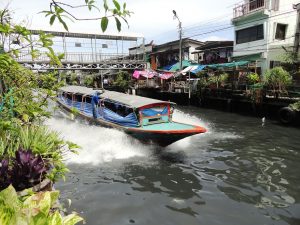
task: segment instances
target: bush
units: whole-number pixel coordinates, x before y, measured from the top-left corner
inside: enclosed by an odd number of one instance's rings
[[[117,77],[115,83],[114,81],[114,85],[121,87],[121,88],[126,90],[129,86],[129,79],[130,81],[129,73],[126,71],[120,71],[117,73]]]
[[[247,83],[251,85],[253,85],[259,82],[260,78],[258,74],[256,73],[251,73],[247,75]]]
[[[207,81],[208,81],[208,85],[216,85],[218,89],[221,85],[221,88],[222,86],[223,88],[226,83],[229,77],[230,76],[226,73],[223,73],[219,75],[210,76]]]
[[[289,105],[290,108],[295,111],[300,112],[300,101],[296,102],[292,104]]]
[[[30,225],[36,224],[37,225],[47,224],[56,225],[73,225],[84,220],[75,213],[66,216],[62,216],[58,209],[54,207],[57,202],[59,195],[59,191],[48,191],[44,192],[34,193],[30,190],[25,191],[26,195],[20,198],[12,186],[10,186],[4,190],[0,192],[0,225],[11,225],[15,224]]]
[[[86,75],[84,78],[84,85],[88,87],[92,87],[93,86],[94,78],[92,75]]]
[[[34,174],[19,177],[21,173],[27,174],[26,170],[34,171],[30,167],[34,166],[42,176],[40,176],[40,181],[47,177],[54,182],[60,178],[64,178],[66,173],[68,170],[63,162],[63,156],[69,151],[76,152],[73,150],[79,147],[71,142],[65,142],[60,138],[58,133],[48,130],[48,128],[44,126],[26,126],[10,125],[7,123],[1,126],[4,130],[0,131],[0,161],[7,160],[2,164],[6,165],[8,160],[9,163],[6,169],[6,175],[10,179],[0,179],[0,186],[4,187],[7,185],[7,181],[9,180],[8,184],[13,183],[16,189],[20,190],[31,187],[36,184],[33,178]],[[40,170],[39,162],[42,163],[47,170]],[[4,170],[4,167],[0,167],[0,171]],[[27,184],[23,187],[21,183]],[[21,178],[17,179],[17,177]]]
[[[281,67],[276,67],[272,69],[267,71],[265,74],[265,83],[268,87],[272,89],[273,93],[277,96],[278,96],[278,94],[285,91],[286,90],[286,86],[291,84],[292,82],[292,76],[285,70]]]

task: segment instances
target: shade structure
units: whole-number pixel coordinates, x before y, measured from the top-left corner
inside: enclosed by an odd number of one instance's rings
[[[196,74],[201,71],[205,69],[207,66],[205,65],[198,65],[196,69],[191,71],[192,73]]]
[[[206,67],[206,65],[194,65],[187,67],[183,70],[181,72],[182,75],[185,75],[190,72],[194,74],[195,74],[205,69]]]
[[[172,72],[174,72],[180,70],[180,64],[179,62],[175,64],[174,64],[169,71]],[[182,61],[182,65],[183,69],[185,67],[191,66],[192,64],[192,62],[188,60],[184,60]]]
[[[163,72],[165,73],[160,73],[159,76],[160,79],[166,80],[171,78],[175,75],[173,73],[169,72]]]
[[[219,64],[215,64],[207,65],[208,68],[215,69],[223,69],[236,67],[241,66],[245,66],[249,64],[249,61],[239,61],[237,62],[225,63]]]
[[[153,78],[154,76],[158,76],[158,73],[157,72],[148,70],[142,71],[135,70],[133,74],[133,77],[137,79],[140,79],[141,76],[147,78]]]

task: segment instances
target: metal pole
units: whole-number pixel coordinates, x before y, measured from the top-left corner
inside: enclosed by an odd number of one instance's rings
[[[145,44],[145,38],[143,38],[143,61],[145,62],[146,61],[146,57]]]
[[[96,36],[95,34],[94,40],[95,52],[94,50],[95,54],[95,62],[97,62],[97,42],[96,44],[97,41]]]
[[[179,58],[180,66],[180,70],[182,70],[182,24],[179,20]]]
[[[94,55],[93,44],[93,40],[91,36],[91,42],[92,56],[92,62],[94,62]]]
[[[101,88],[104,89],[103,80],[103,74],[102,70],[100,70],[101,78]]]
[[[299,49],[300,33],[300,4],[298,4],[293,6],[294,9],[297,9],[297,20],[296,29],[294,45],[294,60],[298,62],[299,56]]]
[[[179,58],[180,70],[182,70],[182,24],[175,10],[173,10],[174,18],[174,19],[176,18],[178,20],[179,24]]]
[[[189,83],[188,81],[189,89],[189,102],[190,104],[191,95],[191,91],[190,78],[190,70],[189,72]]]

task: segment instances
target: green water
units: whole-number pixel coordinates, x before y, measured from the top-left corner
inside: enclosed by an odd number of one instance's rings
[[[118,225],[122,224],[173,225],[218,225],[274,225],[300,225],[300,130],[296,128],[288,128],[267,120],[263,127],[260,118],[247,117],[211,110],[207,110],[191,107],[184,107],[177,117],[183,122],[194,122],[209,129],[209,133],[202,135],[197,135],[174,144],[163,150],[152,146],[145,146],[117,131],[80,124],[63,123],[61,119],[56,119],[52,121],[54,128],[64,132],[68,138],[76,140],[83,146],[83,152],[77,157],[72,157],[68,162],[72,172],[67,176],[67,181],[58,183],[56,187],[62,191],[63,203],[69,197],[72,201],[70,211],[75,210],[83,216],[88,224]]]

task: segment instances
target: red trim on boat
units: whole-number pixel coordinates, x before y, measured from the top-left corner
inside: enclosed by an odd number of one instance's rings
[[[145,133],[150,133],[167,134],[192,134],[205,133],[207,130],[205,128],[198,126],[194,126],[194,128],[193,129],[183,130],[145,130],[134,128],[128,128],[129,132],[130,131]]]

